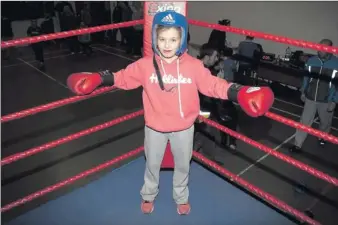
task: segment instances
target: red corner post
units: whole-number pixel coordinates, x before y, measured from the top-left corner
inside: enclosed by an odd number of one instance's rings
[[[174,167],[174,161],[173,156],[171,150],[170,142],[168,142],[166,148],[165,152],[161,166],[162,169],[173,169]]]

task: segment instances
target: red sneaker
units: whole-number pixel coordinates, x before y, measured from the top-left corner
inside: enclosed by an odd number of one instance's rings
[[[153,212],[154,208],[154,203],[149,201],[142,201],[141,206],[141,211],[145,214],[149,214]]]
[[[178,204],[177,207],[177,211],[179,215],[188,215],[190,213],[191,209],[191,207],[189,203],[185,203],[187,204]]]

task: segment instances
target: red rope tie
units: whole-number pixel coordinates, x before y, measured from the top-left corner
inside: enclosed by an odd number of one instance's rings
[[[316,225],[320,225],[320,223],[319,222],[314,220],[297,210],[270,194],[262,190],[250,183],[220,166],[214,162],[208,159],[201,154],[196,152],[193,152],[193,156],[208,166],[211,167],[226,177],[245,188],[255,194],[261,198],[283,210],[283,211],[295,216],[302,221],[304,221],[308,223],[309,224]]]
[[[49,193],[57,190],[65,186],[73,183],[76,181],[86,177],[102,170],[129,158],[135,156],[140,153],[144,150],[143,146],[124,154],[109,161],[99,165],[93,168],[76,175],[58,183],[45,188],[13,202],[2,207],[1,210],[2,213],[19,206],[24,204],[30,202],[35,199],[43,196]]]
[[[276,151],[249,138],[219,124],[215,122],[205,118],[202,116],[198,117],[207,124],[218,129],[219,130],[232,136],[243,141],[244,142],[275,157],[300,169],[316,177],[336,186],[338,186],[338,179],[322,172],[301,162],[283,154]]]
[[[107,128],[123,122],[134,118],[143,114],[143,110],[141,110],[136,112],[128,114],[110,121],[90,128],[59,139],[50,142],[37,147],[32,148],[20,153],[14,154],[5,158],[1,160],[1,166],[3,166],[14,162],[31,156],[37,154],[66,143],[75,140],[79,138],[90,134]]]
[[[113,86],[111,87],[106,87],[95,90],[95,91],[88,95],[78,96],[76,96],[60,100],[48,103],[48,104],[41,105],[28,109],[10,114],[1,117],[1,123],[3,123],[22,118],[33,115],[38,113],[47,111],[73,103],[93,97],[97,96],[104,93],[105,93],[113,90],[117,88]]]
[[[338,144],[338,138],[334,136],[324,132],[318,130],[313,128],[294,121],[281,116],[271,112],[268,112],[264,115],[267,117],[274,120],[284,124],[290,126],[308,133],[312,135],[328,141],[335,144]]]

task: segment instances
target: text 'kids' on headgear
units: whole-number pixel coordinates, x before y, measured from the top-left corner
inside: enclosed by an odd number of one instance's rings
[[[179,48],[176,53],[176,55],[180,55],[184,53],[186,51],[187,47],[188,24],[187,20],[185,16],[172,10],[167,10],[167,11],[156,13],[153,19],[152,28],[152,47],[155,53],[159,55],[159,52],[157,48],[157,36],[156,29],[160,26],[173,27],[177,27],[181,28],[182,32],[181,33],[181,43]]]

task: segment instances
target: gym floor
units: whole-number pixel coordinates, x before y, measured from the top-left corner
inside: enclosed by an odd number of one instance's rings
[[[143,117],[139,117],[120,124],[19,161],[2,167],[2,206],[41,189],[68,178],[131,150],[143,145]],[[65,49],[46,51],[46,71],[39,70],[29,49],[22,48],[20,56],[2,63],[2,116],[39,105],[73,96],[66,86],[67,76],[74,72],[108,69],[115,71],[123,68],[135,60],[124,53],[123,49],[102,45],[95,45],[93,55],[89,57],[81,55],[71,55]],[[301,211],[309,210],[313,212],[316,220],[328,225],[338,224],[338,218],[333,216],[338,213],[338,193],[337,188],[240,141],[236,141],[239,149],[235,152],[218,147],[206,137],[199,138],[211,148],[218,148],[225,168],[238,175],[267,192],[272,194]],[[142,109],[141,88],[131,91],[115,90],[102,95],[46,112],[2,124],[2,157],[8,156],[105,122],[129,113]],[[240,118],[238,131],[251,138],[277,151],[290,155],[288,148],[293,139],[295,130],[287,126],[264,117],[256,119],[250,118],[239,110]],[[304,145],[304,153],[292,154],[294,158],[338,178],[337,147],[329,142],[324,148],[318,146],[316,137],[309,135]],[[51,200],[59,197],[100,177],[105,173],[110,172],[111,168],[90,177],[3,214],[1,219],[6,222]],[[302,105],[298,97],[288,89],[288,95],[278,95],[271,111],[299,122],[302,110]],[[333,122],[332,134],[338,137],[338,118],[336,113]],[[316,120],[314,128],[319,127]]]

